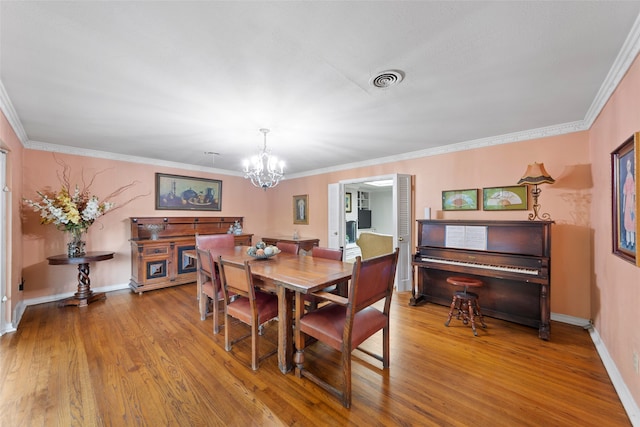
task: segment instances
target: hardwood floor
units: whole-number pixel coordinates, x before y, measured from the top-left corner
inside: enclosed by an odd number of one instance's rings
[[[0,425],[15,426],[217,426],[341,425],[504,426],[620,426],[631,425],[588,335],[583,328],[552,322],[551,342],[538,340],[537,330],[486,317],[487,328],[474,338],[470,329],[454,319],[448,327],[444,326],[448,308],[431,305],[408,307],[409,293],[394,295],[392,311],[391,368],[383,372],[379,361],[356,351],[353,358],[353,408],[345,410],[337,400],[307,380],[279,373],[276,356],[265,359],[256,373],[249,368],[249,342],[237,345],[230,354],[224,350],[224,334],[213,336],[211,318],[200,322],[194,285],[184,285],[136,295],[128,291],[109,292],[106,300],[83,308],[58,308],[54,302],[28,307],[17,332],[0,337]],[[320,355],[333,357],[327,375],[337,372],[337,359],[333,351],[316,343],[316,349],[307,353],[308,362]],[[267,326],[263,353],[276,341],[277,324]],[[381,339],[378,334],[364,346],[378,351]]]

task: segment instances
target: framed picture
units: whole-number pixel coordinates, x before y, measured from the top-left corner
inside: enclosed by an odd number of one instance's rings
[[[527,185],[521,185],[519,186],[493,187],[489,188],[483,188],[483,210],[528,210],[528,200]]]
[[[468,189],[464,190],[451,190],[442,192],[442,209],[446,211],[455,210],[478,210],[478,189]]]
[[[345,193],[345,209],[346,213],[351,213],[352,211],[352,193]]]
[[[156,173],[156,210],[196,210],[221,211],[221,203],[222,181],[212,179],[181,176]]]
[[[309,224],[308,211],[308,195],[297,195],[293,197],[293,219],[294,224]]]
[[[640,206],[637,196],[638,191],[637,172],[637,166],[640,159],[639,148],[640,132],[633,135],[611,153],[612,171],[612,195],[613,253],[625,260],[640,266],[640,261],[637,255],[637,232],[638,228],[637,213]]]

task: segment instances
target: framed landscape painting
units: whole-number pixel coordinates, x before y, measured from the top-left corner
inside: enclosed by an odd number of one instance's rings
[[[156,197],[155,204],[157,210],[194,210],[217,211],[221,211],[221,201],[222,181],[212,179],[181,176],[156,173]]]
[[[467,189],[465,190],[451,190],[442,192],[442,210],[478,210],[478,189]]]
[[[519,186],[493,187],[489,188],[483,188],[483,210],[528,210],[528,204],[527,185],[521,185]]]
[[[637,213],[640,207],[640,203],[637,197],[638,192],[637,169],[640,160],[639,147],[640,132],[633,135],[611,153],[612,171],[612,239],[613,253],[625,260],[640,266],[640,260],[637,255],[637,234],[638,228]]]

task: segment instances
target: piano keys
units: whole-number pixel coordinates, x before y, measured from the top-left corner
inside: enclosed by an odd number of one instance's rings
[[[548,341],[550,334],[550,255],[551,239],[550,230],[552,221],[506,221],[418,220],[418,246],[412,263],[418,280],[413,287],[410,305],[416,305],[426,301],[448,306],[451,302],[453,288],[445,282],[447,277],[454,274],[478,278],[484,282],[484,287],[473,291],[478,293],[483,315],[538,328],[540,338]],[[472,236],[468,242],[464,239],[465,232]]]

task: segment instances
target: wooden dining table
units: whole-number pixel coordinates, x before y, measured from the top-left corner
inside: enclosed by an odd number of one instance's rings
[[[281,372],[286,373],[292,369],[293,363],[293,297],[296,293],[307,294],[350,279],[354,264],[310,256],[281,253],[266,259],[257,259],[247,254],[248,246],[237,246],[233,248],[215,248],[210,250],[215,261],[220,256],[226,261],[242,263],[246,260],[250,261],[252,276],[260,281],[260,286],[268,291],[274,290],[278,298],[278,364]],[[195,251],[186,255],[195,257]]]

